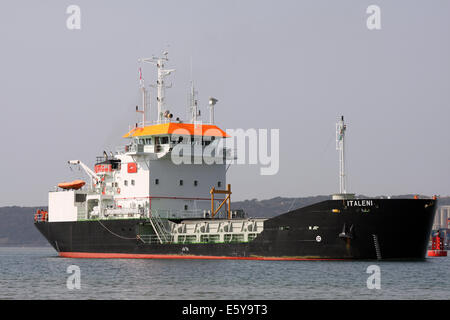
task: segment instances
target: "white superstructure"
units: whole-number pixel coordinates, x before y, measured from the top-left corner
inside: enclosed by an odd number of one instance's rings
[[[149,121],[148,115],[149,107],[149,93],[145,87],[141,69],[139,69],[140,87],[142,94],[142,105],[136,107],[136,111],[142,114],[142,121],[122,137],[129,140],[125,146],[119,147],[111,156],[105,152],[103,156],[98,158],[93,170],[79,160],[71,160],[68,164],[80,166],[90,178],[91,182],[81,189],[58,189],[49,193],[49,221],[71,221],[97,219],[140,218],[155,216],[163,218],[195,219],[211,217],[211,188],[222,189],[227,188],[226,173],[226,160],[235,158],[230,150],[224,147],[224,140],[229,137],[225,132],[213,124],[213,108],[218,99],[210,98],[210,124],[199,123],[199,113],[194,87],[191,87],[191,120],[184,122],[177,117],[175,121],[173,115],[166,107],[165,101],[166,77],[176,70],[164,68],[168,60],[166,51],[162,58],[155,57],[139,60],[156,65],[158,75],[156,86],[157,116],[156,121]],[[217,197],[215,201],[221,201],[225,197]]]

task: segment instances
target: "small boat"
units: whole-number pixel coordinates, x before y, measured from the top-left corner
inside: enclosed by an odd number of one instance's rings
[[[60,183],[59,182],[58,187],[64,189],[69,190],[74,189],[72,190],[77,190],[84,186],[85,184],[86,183],[82,180],[75,180],[71,182],[66,182]]]

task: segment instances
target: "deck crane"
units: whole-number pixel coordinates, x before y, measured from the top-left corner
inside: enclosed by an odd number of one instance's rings
[[[100,177],[86,165],[82,162],[79,160],[71,160],[67,162],[71,165],[79,165],[86,173],[91,179],[91,186],[93,183],[95,179],[95,183],[97,183],[101,181],[101,177]]]

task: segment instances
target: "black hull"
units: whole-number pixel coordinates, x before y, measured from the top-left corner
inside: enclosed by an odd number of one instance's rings
[[[144,243],[137,238],[139,225],[149,221],[132,219],[68,222],[35,222],[36,226],[60,255],[68,257],[129,258],[182,258],[231,259],[266,259],[283,260],[322,259],[403,259],[412,260],[425,258],[428,243],[435,212],[435,200],[415,199],[370,199],[351,203],[347,200],[329,200],[283,214],[265,221],[263,231],[253,241],[242,243],[204,243],[174,244]]]

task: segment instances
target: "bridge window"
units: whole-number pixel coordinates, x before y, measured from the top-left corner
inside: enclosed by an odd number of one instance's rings
[[[160,143],[163,144],[168,144],[169,142],[169,138],[166,136],[162,137],[160,137]]]
[[[128,181],[126,180],[124,180],[124,185],[127,186],[128,186]]]
[[[183,180],[179,180],[179,185],[182,186],[183,186]]]
[[[158,185],[159,183],[159,179],[155,179],[155,184]]]
[[[198,186],[198,181],[196,180],[194,180],[194,186]]]

